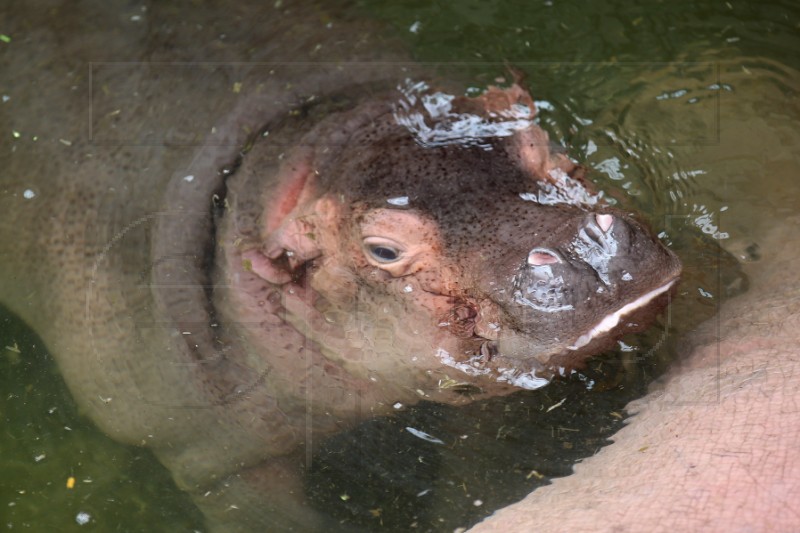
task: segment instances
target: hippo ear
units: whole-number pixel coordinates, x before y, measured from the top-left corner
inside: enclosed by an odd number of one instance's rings
[[[535,179],[553,183],[560,186],[564,176],[569,176],[578,180],[585,186],[583,179],[583,169],[574,163],[563,153],[559,151],[554,151],[547,132],[534,125],[523,130],[516,132],[513,137],[513,150],[518,154],[520,166]]]
[[[534,119],[535,113],[535,104],[528,90],[523,87],[518,80],[509,87],[505,88],[490,85],[481,95],[474,97],[461,97],[457,98],[457,104],[471,107],[478,106],[472,112],[477,111],[481,114],[487,114],[491,116],[499,116]]]
[[[515,81],[510,87],[504,88],[491,86],[481,95],[477,97],[460,99],[462,105],[478,106],[480,113],[492,116],[502,116],[529,121],[528,127],[516,131],[513,136],[511,150],[519,159],[520,166],[535,179],[560,185],[565,175],[578,180],[582,185],[587,186],[583,179],[583,169],[571,161],[564,153],[554,150],[547,133],[532,122],[536,112],[535,104],[528,90],[522,86],[522,74],[512,71]]]

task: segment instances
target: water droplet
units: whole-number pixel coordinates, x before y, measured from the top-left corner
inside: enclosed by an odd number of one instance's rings
[[[406,195],[401,197],[396,197],[387,199],[387,203],[397,206],[407,206],[409,203],[409,199]]]

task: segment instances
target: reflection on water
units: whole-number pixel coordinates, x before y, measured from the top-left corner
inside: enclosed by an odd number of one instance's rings
[[[539,106],[538,122],[576,158],[594,170],[592,176],[607,195],[642,215],[681,256],[685,266],[684,281],[671,315],[646,334],[625,339],[617,352],[595,361],[590,369],[544,389],[460,408],[426,404],[402,409],[393,417],[371,420],[322,444],[305,483],[317,506],[344,523],[371,529],[439,531],[467,525],[555,477],[568,474],[573,462],[596,451],[622,422],[624,403],[639,395],[673,358],[673,341],[713,314],[720,301],[747,288],[731,256],[719,252],[715,239],[747,267],[758,264],[758,243],[767,228],[800,209],[800,181],[791,179],[798,171],[798,41],[796,24],[800,9],[790,2],[694,2],[690,8],[661,2],[605,2],[579,8],[548,0],[511,5],[475,1],[421,6],[410,2],[381,3],[363,0],[357,10],[389,20],[423,61],[471,61],[471,86],[487,85],[507,74],[504,59],[522,68]],[[5,527],[13,529],[153,531],[202,529],[202,517],[147,452],[110,442],[79,416],[39,342],[13,320],[3,317],[0,327],[0,414],[3,418],[0,500]],[[14,100],[0,81],[3,136],[14,128]],[[11,45],[22,35],[11,35],[11,43],[0,42],[0,54],[15,53]],[[260,28],[241,28],[235,39],[250,39]],[[73,36],[66,19],[53,35]],[[408,427],[436,437],[442,444],[417,437]],[[74,489],[65,488],[69,477],[77,478]],[[97,34],[100,42],[113,36]]]

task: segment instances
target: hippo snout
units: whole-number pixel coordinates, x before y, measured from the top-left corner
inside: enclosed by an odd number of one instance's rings
[[[526,353],[547,352],[553,354],[565,351],[573,352],[590,344],[592,349],[600,348],[600,337],[613,337],[616,330],[636,330],[635,315],[646,311],[648,315],[663,304],[663,298],[680,274],[680,260],[637,221],[620,212],[609,210],[605,212],[575,212],[571,218],[563,217],[559,226],[549,233],[537,232],[529,249],[520,253],[511,280],[511,290],[502,294],[499,301],[515,327],[506,329],[499,342],[500,350],[505,355],[524,358]],[[511,298],[501,303],[503,295]]]
[[[627,222],[621,218],[608,213],[587,214],[567,241],[558,246],[544,247],[537,246],[530,250],[524,263],[513,278],[513,298],[516,303],[537,311],[550,313],[572,310],[595,294],[602,294],[607,291],[613,292],[614,285],[623,279],[632,280],[632,274],[626,270],[627,264],[623,257],[630,252],[631,229]]]

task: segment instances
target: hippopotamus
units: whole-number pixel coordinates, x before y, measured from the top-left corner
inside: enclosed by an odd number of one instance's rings
[[[21,96],[14,128],[31,132],[42,117],[36,110],[63,95],[66,86],[92,91],[90,137],[74,125],[86,102],[70,95],[46,120],[65,119],[44,138],[23,138],[6,149],[0,231],[3,253],[0,300],[42,335],[79,406],[104,432],[123,442],[149,447],[200,507],[213,529],[309,529],[325,523],[303,501],[300,479],[319,439],[421,399],[455,405],[542,385],[613,345],[620,335],[645,328],[670,299],[682,270],[679,259],[634,215],[605,201],[578,166],[536,125],[534,100],[519,82],[466,97],[408,80],[409,72],[333,63],[349,50],[334,47],[328,68],[294,69],[277,63],[240,73],[259,88],[217,103],[196,84],[186,90],[208,105],[192,119],[208,118],[210,126],[198,137],[180,108],[173,111],[163,96],[190,84],[192,72],[153,73],[158,65],[95,64],[88,79],[73,75],[97,49],[78,41],[50,60],[55,82],[37,94]],[[29,57],[22,51],[10,59],[16,72],[25,73]],[[27,27],[27,13],[10,17],[10,27]],[[276,43],[267,43],[262,52],[277,62]]]

